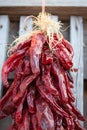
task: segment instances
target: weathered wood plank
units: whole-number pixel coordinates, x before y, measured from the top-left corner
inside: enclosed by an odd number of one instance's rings
[[[24,21],[27,16],[21,16],[20,19],[19,32],[19,36],[20,36],[26,33],[26,30],[24,30]],[[30,31],[28,32],[32,31],[32,25],[33,27],[32,22],[32,18],[31,18],[27,20],[27,31]]]
[[[86,7],[87,5],[87,1],[85,0],[68,0],[64,1],[60,0],[53,0],[49,1],[51,0],[46,0],[46,5],[49,6],[54,6],[52,5],[57,6],[71,6]],[[5,0],[0,0],[0,4],[1,8],[3,6],[33,6],[31,5],[36,6],[41,6],[41,0],[33,0],[35,1],[31,0],[24,0],[26,1],[22,0],[13,0],[15,1],[11,0],[9,0],[3,1]]]
[[[78,72],[77,73],[73,73],[74,81],[75,81],[74,84],[75,87],[73,91],[76,96],[76,105],[82,114],[83,114],[83,21],[82,17],[79,17],[71,16],[70,21],[70,27],[71,25],[70,32],[70,40],[74,49],[74,59],[73,57],[74,67],[77,68],[78,68]]]
[[[7,16],[0,16],[0,56],[1,54],[0,63],[0,98],[1,98],[3,90],[2,86],[2,82],[1,75],[2,66],[4,63],[6,56],[6,51],[8,42],[9,30],[9,17]]]
[[[76,16],[74,15],[79,16],[77,15],[82,16],[83,16],[85,20],[86,18],[87,20],[87,12],[86,14],[87,10],[87,7],[81,7],[67,6],[54,6],[54,4],[51,6],[46,6],[46,11],[54,15],[58,15],[61,20],[69,20],[69,17],[73,15]],[[30,14],[34,15],[38,15],[39,12],[41,12],[41,6],[37,6],[31,5],[33,6],[22,6],[18,7],[20,6],[16,6],[10,7],[12,6],[7,7],[9,6],[5,7],[0,7],[0,14],[5,14],[6,16],[6,14],[10,16],[11,18],[12,16],[12,20],[16,20],[16,19],[20,17],[18,16],[32,15]]]

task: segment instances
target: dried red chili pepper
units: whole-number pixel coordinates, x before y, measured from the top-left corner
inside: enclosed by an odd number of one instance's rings
[[[34,89],[30,89],[29,93],[27,94],[27,98],[28,110],[30,113],[35,113],[35,106],[34,102],[35,98],[35,90]]]
[[[8,88],[6,93],[0,101],[0,119],[1,119],[9,115],[11,115],[13,120],[14,120],[14,124],[8,129],[13,130],[49,130],[84,130],[80,124],[79,125],[79,120],[84,121],[85,121],[85,119],[74,105],[73,103],[75,99],[72,92],[73,84],[73,79],[70,73],[72,69],[73,64],[72,60],[73,56],[73,49],[69,42],[67,41],[63,38],[61,40],[60,35],[60,33],[58,38],[56,34],[54,34],[53,41],[49,43],[48,36],[45,35],[47,34],[41,33],[34,33],[30,38],[30,39],[22,43],[21,43],[15,47],[13,47],[12,55],[8,58],[3,67],[2,72],[3,85]],[[7,79],[10,72],[11,72],[14,71],[14,77],[13,81],[11,85],[9,84]]]
[[[55,43],[53,43],[53,47],[55,44],[58,44],[56,46],[53,51],[55,56],[57,57],[55,58],[58,58],[62,65],[66,70],[70,70],[70,67],[71,69],[73,65],[72,61],[72,57],[69,52],[64,46],[62,43],[57,43],[59,44]],[[56,42],[57,42],[57,41],[56,40]]]
[[[54,122],[53,115],[48,104],[41,98],[40,98],[36,100],[36,115],[38,123],[38,130],[55,130]]]
[[[57,78],[59,83],[58,84],[58,89],[60,90],[62,101],[67,102],[68,102],[68,100],[67,89],[65,85],[65,81],[64,77],[62,73],[59,65],[55,63],[53,63],[52,66],[52,70],[50,71],[52,71],[54,75],[56,75]]]
[[[27,60],[24,61],[23,71],[23,75],[26,76],[30,74],[31,74],[30,62]]]
[[[32,74],[34,75],[28,76],[24,79],[20,85],[20,90],[16,96],[14,97],[13,101],[15,104],[19,104],[20,101],[25,93],[28,86],[37,76],[37,74]]]
[[[53,60],[53,55],[50,50],[46,47],[43,47],[42,60],[42,64],[46,65],[49,64],[47,65],[52,64]]]
[[[37,82],[37,88],[40,93],[45,100],[50,103],[51,106],[52,104],[53,109],[58,113],[60,113],[58,114],[66,117],[69,115],[56,103],[56,99],[47,91],[45,87],[40,81],[40,78]]]
[[[38,123],[36,115],[36,113],[31,115],[31,120],[33,128],[33,130],[37,130],[38,128]]]
[[[50,93],[56,96],[58,96],[58,92],[56,88],[54,87],[51,77],[50,72],[51,66],[46,67],[42,66],[42,80],[46,88],[49,92]]]
[[[24,101],[27,94],[27,91],[22,98],[20,103],[19,104],[15,113],[15,121],[16,123],[20,123],[22,120],[22,118],[23,114],[22,116],[23,112],[22,114],[23,109]]]
[[[23,115],[22,122],[19,124],[18,129],[19,130],[30,130],[30,116],[27,109],[23,111]]]
[[[70,103],[70,104],[72,108],[73,113],[75,113],[79,120],[83,121],[87,121],[86,120],[84,117],[83,115],[82,117],[82,115],[78,109],[78,108],[75,107],[74,104]]]
[[[11,55],[12,54],[20,50],[25,49],[23,48],[29,49],[30,43],[31,43],[31,39],[28,40],[23,42],[22,42],[17,45],[13,47],[12,48],[10,51]],[[16,41],[15,40],[15,42],[16,42]]]
[[[75,121],[74,119],[75,125],[75,129],[78,130],[86,130],[86,129],[82,127],[77,119]]]
[[[21,58],[22,59],[23,58],[25,53],[26,49],[25,49],[21,51],[19,51],[10,56],[7,60],[3,66],[2,71],[2,77],[3,85],[8,88],[9,86],[7,79],[9,73],[14,70],[17,66]]]
[[[29,50],[30,61],[31,69],[33,73],[40,73],[39,62],[41,55],[43,45],[45,42],[45,38],[43,34],[37,34],[34,36],[32,36],[31,41],[31,46]]]
[[[62,43],[67,49],[70,53],[73,58],[74,52],[73,48],[70,43],[70,42],[66,40],[63,38],[62,39]]]

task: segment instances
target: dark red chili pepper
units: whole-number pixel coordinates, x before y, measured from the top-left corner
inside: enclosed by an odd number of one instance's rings
[[[72,86],[72,83],[71,85],[68,79],[67,75],[63,70],[63,72],[65,79],[65,83],[67,87],[67,90],[69,101],[74,102],[75,102],[75,98],[71,90]]]
[[[36,115],[38,123],[38,130],[55,130],[54,122],[53,115],[48,104],[41,98],[40,98],[36,100]]]
[[[28,94],[27,93],[27,98],[28,110],[30,113],[35,113],[35,106],[34,102],[35,98],[35,92],[34,87],[32,90],[31,88]]]
[[[49,92],[50,93],[56,96],[58,96],[58,92],[56,88],[54,87],[51,77],[50,72],[51,66],[46,67],[42,66],[42,80],[46,88]]]
[[[53,60],[53,55],[50,50],[44,47],[42,55],[42,64],[47,65],[52,64]]]
[[[42,48],[44,43],[45,43],[45,38],[43,34],[37,34],[34,36],[32,36],[31,41],[31,46],[29,50],[30,59],[30,63],[31,69],[33,73],[40,73],[39,62],[39,61],[41,57]]]
[[[23,58],[26,50],[25,49],[21,51],[19,51],[10,56],[4,64],[2,70],[2,77],[3,85],[8,88],[9,86],[7,79],[8,76],[10,72],[14,70],[17,66],[21,58],[22,59]]]
[[[32,74],[34,75],[28,76],[24,79],[20,85],[20,90],[16,96],[14,97],[13,101],[15,104],[19,104],[20,101],[25,93],[28,86],[37,76],[37,74]]]
[[[74,70],[72,68],[73,64],[72,60],[73,56],[73,49],[68,41],[67,41],[63,38],[58,38],[62,35],[57,36],[57,34],[53,34],[53,42],[49,44],[48,36],[45,35],[47,34],[41,33],[34,33],[28,40],[21,43],[15,47],[13,47],[12,53],[5,63],[2,69],[2,73],[3,85],[8,88],[6,93],[0,101],[0,119],[1,119],[10,115],[14,121],[14,124],[8,129],[11,130],[84,130],[84,128],[79,124],[79,120],[84,121],[86,120],[81,114],[74,104],[75,100],[74,96],[72,92],[73,84],[73,78],[69,72]],[[11,72],[14,71],[14,77],[13,81],[10,85],[7,79],[10,72]]]
[[[75,129],[78,130],[86,130],[86,129],[82,127],[77,119],[74,120],[75,125]]]
[[[22,118],[23,114],[22,116],[23,112],[22,114],[23,109],[24,101],[27,94],[27,92],[26,92],[21,100],[21,102],[19,104],[15,113],[15,121],[16,123],[20,123],[22,120]]]
[[[87,121],[86,120],[84,117],[83,115],[82,117],[82,115],[78,109],[78,108],[75,107],[74,104],[70,103],[71,107],[72,107],[72,111],[75,113],[79,120],[83,121]]]
[[[46,90],[45,86],[41,83],[40,78],[37,82],[37,88],[42,97],[48,102],[50,103],[50,104],[56,112],[63,116],[68,117],[68,115],[57,103],[54,97]]]
[[[31,120],[33,128],[33,130],[38,130],[38,123],[36,115],[36,113],[31,115]]]
[[[57,58],[58,58],[62,65],[65,69],[70,70],[70,69],[73,65],[72,60],[72,58],[70,54],[67,49],[66,49],[62,43],[57,43],[59,44],[55,43],[53,43],[53,47],[55,44],[57,44],[55,48],[54,48],[53,52],[56,57]],[[56,42],[57,42],[57,41],[56,40]]]
[[[19,124],[18,129],[19,130],[30,130],[30,116],[27,109],[23,111],[23,115],[22,122]]]
[[[63,38],[62,39],[62,44],[67,48],[73,58],[74,52],[73,48],[70,43],[70,42],[66,40]]]
[[[67,88],[66,88],[65,84],[65,80],[62,72],[59,64],[55,63],[53,63],[52,66],[51,72],[52,71],[54,75],[56,75],[57,78],[59,83],[58,84],[58,89],[60,90],[62,101],[67,102],[68,102]]]
[[[21,73],[21,66],[22,62],[21,60],[20,65],[19,64],[17,70],[16,68],[15,78],[13,82],[5,95],[6,96],[2,96],[4,97],[0,100],[0,109],[3,109],[3,106],[5,110],[4,111],[6,110],[7,111],[5,107],[8,107],[6,105],[6,101],[7,103],[10,97],[12,98],[11,101],[17,92],[17,89],[20,84],[20,79],[21,77],[19,73]],[[9,110],[9,107],[8,108]]]
[[[64,118],[58,115],[54,112],[53,113],[54,117],[55,127],[56,130],[59,129],[60,130],[63,122],[62,123],[62,118]]]
[[[30,62],[27,60],[24,61],[23,71],[23,75],[26,76],[30,74],[31,74]]]
[[[24,42],[22,42],[17,45],[13,47],[12,46],[12,50],[10,50],[11,55],[12,54],[16,52],[25,48],[27,48],[28,49],[30,45],[31,41],[31,40],[31,39]]]

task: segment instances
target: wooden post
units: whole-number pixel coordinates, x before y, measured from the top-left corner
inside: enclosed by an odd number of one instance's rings
[[[2,83],[1,74],[2,67],[4,63],[6,56],[6,51],[8,42],[9,30],[9,17],[4,15],[0,16],[0,57],[1,55],[0,62],[0,98],[1,98],[3,91]]]
[[[82,114],[83,114],[83,21],[82,17],[71,16],[70,21],[70,28],[71,26],[70,31],[70,42],[71,42],[74,49],[74,59],[73,57],[74,67],[77,68],[78,68],[78,72],[77,73],[73,73],[74,81],[75,81],[74,83],[75,89],[74,87],[73,91],[76,97],[76,105],[78,109],[79,109]]]

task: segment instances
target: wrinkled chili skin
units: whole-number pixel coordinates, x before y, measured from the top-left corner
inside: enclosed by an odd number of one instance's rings
[[[21,123],[19,124],[18,129],[19,130],[30,130],[30,116],[27,109],[24,111],[23,112],[23,118]]]
[[[27,91],[26,91],[22,99],[21,98],[21,102],[20,102],[18,107],[17,108],[16,112],[15,113],[15,121],[16,123],[20,123],[22,120],[23,114],[22,116],[23,112],[22,114],[23,109],[23,105],[25,100],[26,94],[27,96]]]
[[[0,119],[2,119],[10,115],[14,121],[12,125],[9,129],[10,130],[86,130],[80,125],[79,121],[86,121],[85,117],[81,114],[74,104],[75,100],[74,96],[72,92],[72,88],[74,87],[74,82],[73,78],[71,74],[71,70],[75,72],[75,69],[72,69],[73,64],[72,60],[73,56],[73,49],[69,42],[59,35],[59,38],[55,33],[54,35],[51,47],[48,39],[47,35],[41,32],[39,33],[35,33],[26,41],[21,42],[20,44],[15,47],[13,47],[13,51],[12,51],[10,56],[3,65],[2,71],[3,86],[7,87],[7,91],[5,95],[0,100]],[[9,80],[7,80],[10,72],[14,72],[14,77],[13,81],[9,85]]]
[[[42,67],[42,80],[44,84],[46,87],[46,88],[49,92],[50,93],[56,96],[58,96],[58,90],[54,87],[51,77],[50,72],[51,66],[45,66],[47,67],[43,66]]]
[[[68,117],[68,114],[62,109],[61,108],[56,102],[55,98],[49,93],[48,92],[44,86],[41,82],[39,78],[38,78],[37,82],[36,86],[37,84],[37,88],[40,93],[45,100],[49,103],[51,104],[49,105],[52,105],[54,110],[60,114],[61,116],[61,114],[66,117]]]
[[[12,48],[10,51],[11,55],[12,54],[16,52],[25,48],[27,48],[28,49],[31,43],[31,39],[29,40],[28,40],[24,42],[22,42],[17,45],[13,47]]]
[[[45,42],[45,38],[43,34],[37,34],[31,38],[31,46],[29,52],[30,57],[30,61],[31,69],[33,73],[40,73],[39,62],[40,57],[41,59],[41,54],[43,45]]]
[[[35,102],[34,104],[35,96],[35,90],[33,89],[27,94],[27,98],[28,110],[30,113],[35,113]]]
[[[43,47],[42,60],[42,64],[47,65],[52,64],[53,60],[53,55],[47,47]]]
[[[9,72],[13,71],[17,66],[21,58],[22,59],[23,58],[25,53],[26,49],[25,49],[21,51],[19,51],[10,56],[4,64],[2,68],[2,80],[3,84],[7,89],[9,86],[7,79]]]
[[[25,93],[28,86],[37,76],[37,74],[32,74],[34,75],[28,76],[21,82],[20,86],[20,90],[17,94],[13,100],[14,104],[18,105],[22,98]]]
[[[63,44],[67,49],[70,53],[72,57],[74,56],[74,52],[73,48],[70,43],[71,42],[69,42],[63,38],[62,37],[62,42]]]
[[[63,74],[61,72],[59,65],[55,63],[53,63],[52,66],[51,70],[53,74],[57,77],[59,83],[58,86],[59,89],[61,94],[62,101],[67,102],[68,102],[68,98],[67,91],[65,84],[65,80]]]
[[[36,102],[36,115],[38,122],[38,129],[45,130],[50,130],[48,129],[53,130],[55,130],[54,122],[53,115],[48,104],[41,98],[42,99],[37,99]]]

